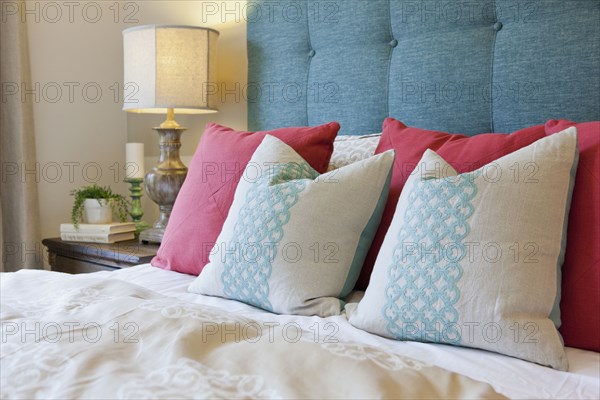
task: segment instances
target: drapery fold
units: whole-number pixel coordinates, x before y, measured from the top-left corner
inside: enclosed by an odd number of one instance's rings
[[[2,95],[0,101],[0,164],[1,168],[0,185],[0,213],[1,229],[0,236],[2,243],[0,250],[1,261],[0,270],[8,272],[24,268],[43,268],[42,249],[40,233],[39,208],[37,185],[39,167],[36,161],[36,156],[32,96],[22,96],[24,88],[32,88],[31,81],[26,23],[22,22],[17,18],[6,18],[0,25],[0,81],[2,85]]]

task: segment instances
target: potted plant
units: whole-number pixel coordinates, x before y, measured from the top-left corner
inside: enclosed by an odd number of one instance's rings
[[[100,224],[112,222],[113,214],[116,214],[121,222],[125,222],[128,214],[128,201],[122,196],[113,192],[109,187],[102,187],[95,184],[74,190],[70,193],[74,198],[74,202],[71,214],[71,221],[76,228],[83,218],[85,210],[85,220],[87,223]]]

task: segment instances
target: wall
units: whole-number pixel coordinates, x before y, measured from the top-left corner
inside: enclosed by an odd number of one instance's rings
[[[17,15],[5,16],[25,20],[28,27],[33,87],[29,96],[35,96],[34,113],[37,146],[39,191],[43,237],[58,236],[60,223],[69,221],[72,202],[69,191],[92,182],[109,186],[121,194],[128,194],[127,185],[122,182],[125,157],[125,142],[130,141],[144,142],[146,150],[146,168],[153,166],[159,151],[157,135],[151,128],[161,123],[165,116],[127,114],[121,110],[123,75],[122,30],[131,26],[147,24],[181,24],[213,27],[221,32],[219,40],[219,85],[243,87],[246,82],[246,36],[243,12],[245,1],[94,1],[52,2],[27,0]],[[246,104],[238,89],[237,94],[222,99],[219,114],[176,117],[179,123],[189,128],[182,140],[182,157],[188,165],[206,123],[214,121],[240,129],[246,128]],[[151,222],[158,214],[157,206],[144,196],[145,221]]]

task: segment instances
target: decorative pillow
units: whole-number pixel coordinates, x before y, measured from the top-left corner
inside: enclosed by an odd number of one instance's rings
[[[328,170],[330,171],[370,157],[374,155],[378,144],[381,137],[381,133],[358,136],[348,135],[338,135],[334,142],[334,148],[329,165]]]
[[[544,125],[531,127],[509,134],[481,134],[473,137],[408,127],[401,122],[388,117],[383,124],[383,133],[376,151],[377,154],[394,148],[396,155],[389,195],[380,226],[377,232],[358,281],[356,288],[362,290],[367,288],[372,270],[384,238],[392,219],[403,186],[425,151],[430,149],[435,151],[446,160],[460,173],[472,171],[501,157],[528,145],[545,136]]]
[[[577,164],[577,136],[575,127],[561,133],[545,138],[469,173],[459,174],[442,158],[430,149],[426,151],[414,174],[410,176],[401,195],[395,215],[376,262],[371,281],[364,297],[356,308],[347,307],[350,323],[358,328],[396,339],[436,342],[484,349],[524,359],[561,370],[567,370],[567,360],[559,333],[549,318],[556,292],[556,272]]]
[[[192,292],[238,300],[276,313],[327,316],[339,314],[343,305],[339,298],[346,296],[353,288],[380,219],[388,192],[394,155],[390,151],[319,176],[301,156],[283,142],[271,136],[266,136],[248,164],[244,175],[250,178],[242,180],[238,186],[231,209],[210,257],[210,262],[188,289]]]
[[[208,256],[220,232],[231,205],[236,188],[245,168],[253,153],[267,134],[280,138],[294,149],[317,171],[322,172],[326,170],[333,148],[333,142],[339,129],[339,123],[332,122],[321,126],[287,128],[253,133],[236,131],[216,124],[208,124],[193,158],[185,181],[175,203],[159,250],[151,262],[153,266],[197,276],[208,261]]]
[[[551,120],[546,123],[546,133],[550,135],[572,126],[576,126],[578,133],[579,161],[569,218],[565,259],[562,271],[562,283],[561,310],[562,324],[560,329],[565,345],[587,349],[599,352],[600,348],[600,152],[600,121],[576,124],[572,122]]]

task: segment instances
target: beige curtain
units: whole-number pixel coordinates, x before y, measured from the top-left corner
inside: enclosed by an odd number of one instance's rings
[[[0,80],[2,97],[0,101],[0,212],[2,246],[0,250],[2,260],[1,267],[2,271],[13,271],[23,268],[43,268],[42,249],[40,233],[39,214],[36,174],[28,171],[36,171],[36,158],[32,98],[28,95],[26,101],[21,101],[20,90],[23,84],[30,88],[31,84],[26,24],[20,22],[20,18],[5,18],[0,23]],[[18,94],[9,95],[18,87]]]

